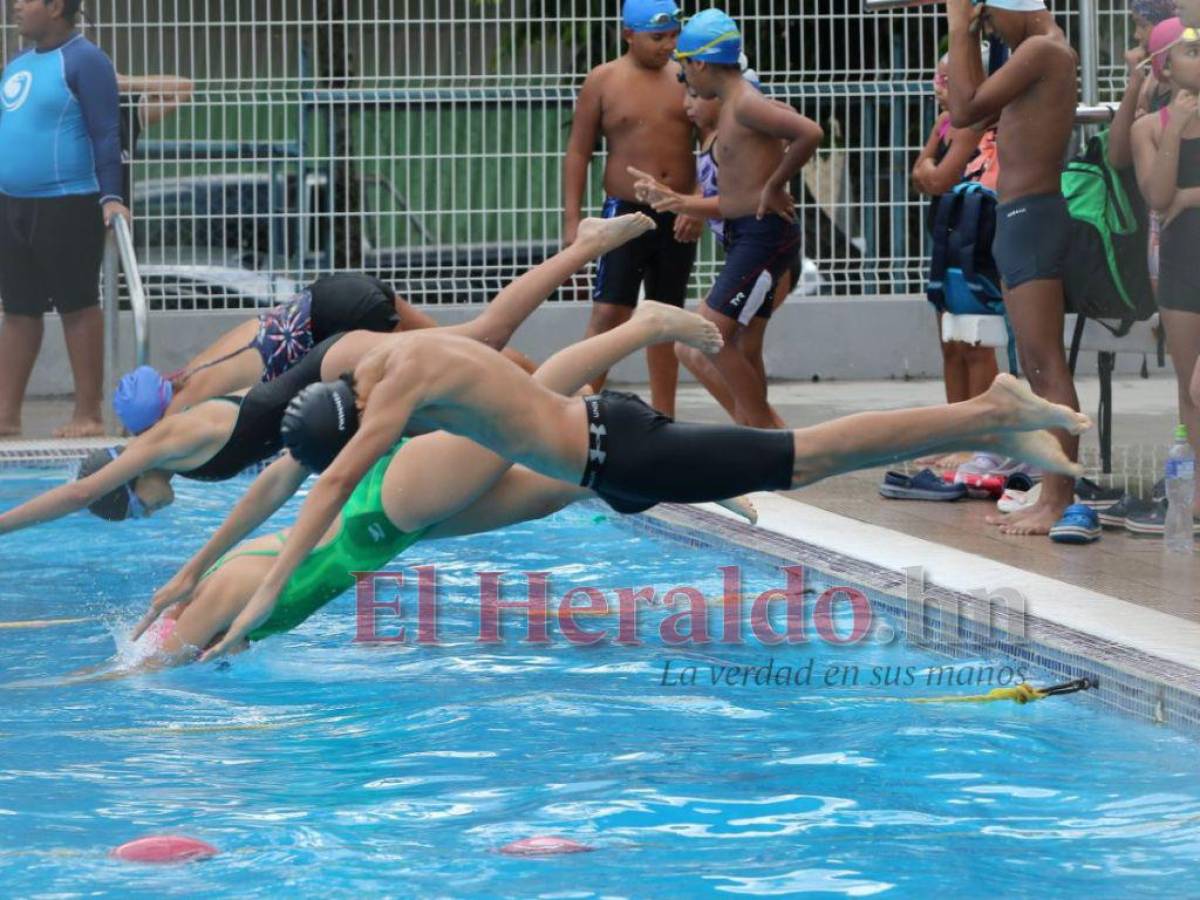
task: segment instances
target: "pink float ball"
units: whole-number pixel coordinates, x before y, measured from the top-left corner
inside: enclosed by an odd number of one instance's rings
[[[523,856],[539,856],[558,855],[594,851],[593,847],[581,844],[567,838],[546,835],[520,839],[501,848],[499,852],[506,855]]]
[[[218,853],[216,848],[200,840],[184,836],[168,835],[141,838],[122,845],[111,852],[112,856],[123,861],[149,863],[168,863],[187,862],[210,858]]]

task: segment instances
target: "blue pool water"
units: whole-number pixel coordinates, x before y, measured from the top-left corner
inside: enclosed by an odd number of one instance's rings
[[[886,699],[916,694],[866,684],[830,687],[713,686],[712,664],[791,664],[927,667],[947,662],[899,645],[667,648],[654,629],[663,612],[647,612],[643,646],[571,647],[554,628],[550,646],[528,646],[513,623],[499,646],[477,643],[477,570],[550,571],[552,597],[573,586],[695,585],[713,596],[721,592],[719,569],[739,559],[638,536],[591,506],[495,534],[415,547],[404,562],[437,565],[441,580],[440,647],[355,645],[354,601],[343,597],[292,634],[265,642],[227,667],[201,666],[110,682],[73,685],[47,681],[112,656],[153,591],[211,530],[243,485],[182,485],[176,507],[150,521],[109,526],[81,515],[0,540],[0,621],[84,617],[86,623],[0,630],[0,889],[5,895],[236,892],[240,895],[329,894],[691,897],[708,894],[947,896],[1027,895],[1164,896],[1194,894],[1200,853],[1200,747],[1179,734],[1117,717],[1076,696],[1029,705],[915,705]],[[132,838],[161,833],[189,833],[221,848],[216,860],[180,867],[147,867],[111,861],[107,850]],[[514,859],[495,852],[510,841],[543,833],[565,836],[597,848],[591,853],[544,859]],[[49,484],[31,479],[0,481],[0,509]],[[698,667],[697,685],[663,685],[665,661]],[[783,585],[778,572],[746,565],[746,591]]]

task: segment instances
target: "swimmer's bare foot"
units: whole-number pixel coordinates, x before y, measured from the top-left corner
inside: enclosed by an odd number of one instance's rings
[[[67,424],[55,430],[53,434],[57,438],[77,438],[103,436],[106,430],[102,421],[98,418],[81,418],[77,417]]]
[[[962,464],[970,460],[974,454],[968,452],[956,452],[945,454],[936,454],[920,458],[914,461],[914,465],[918,466],[944,470],[956,469]]]
[[[14,437],[19,436],[22,432],[22,427],[19,419],[14,421],[0,421],[0,438],[5,437]]]
[[[1015,536],[1048,535],[1051,529],[1061,518],[1066,507],[1062,505],[1039,502],[1025,512],[1029,513],[1016,520],[1007,522],[1000,526],[1001,533]]]
[[[634,213],[605,219],[594,217],[583,219],[578,226],[576,244],[587,249],[591,257],[598,257],[657,227],[653,219],[642,213]]]
[[[1029,431],[1038,429],[1059,428],[1076,435],[1092,427],[1092,421],[1087,415],[1075,411],[1064,405],[1052,403],[1038,396],[1024,383],[1007,373],[1000,373],[980,399],[993,405],[999,416],[999,426],[1016,431]]]
[[[753,525],[757,524],[758,518],[758,511],[750,499],[744,496],[737,497],[716,501],[718,505],[746,519],[749,524]]]
[[[678,307],[649,300],[641,300],[637,306],[630,321],[641,321],[654,330],[658,342],[677,341],[707,354],[714,354],[720,350],[724,342],[719,330],[715,324],[696,314]]]
[[[1071,461],[1064,451],[1060,442],[1050,432],[1043,430],[1002,433],[985,442],[988,448],[1032,465],[1048,474],[1057,474],[1078,477],[1083,474],[1083,468],[1079,463]]]

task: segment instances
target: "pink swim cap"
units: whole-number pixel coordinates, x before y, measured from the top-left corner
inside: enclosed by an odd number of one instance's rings
[[[1162,80],[1169,50],[1183,37],[1184,26],[1180,17],[1173,17],[1162,21],[1154,27],[1148,40],[1148,49],[1150,56],[1153,74],[1158,80]]]
[[[150,627],[148,631],[152,641],[157,648],[161,648],[162,645],[173,632],[177,623],[177,619],[169,618],[164,616],[153,623]]]

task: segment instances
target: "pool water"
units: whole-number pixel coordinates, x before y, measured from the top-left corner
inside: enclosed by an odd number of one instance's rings
[[[550,645],[526,644],[519,619],[508,618],[501,644],[479,644],[477,570],[550,571],[553,598],[572,586],[696,585],[707,594],[721,594],[721,566],[739,564],[735,556],[652,539],[619,526],[598,506],[581,506],[548,520],[487,535],[416,546],[402,562],[438,567],[441,640],[436,647],[355,644],[354,600],[342,597],[293,633],[266,641],[226,666],[206,665],[106,682],[63,683],[67,671],[132,652],[122,637],[154,591],[213,529],[245,484],[184,484],[174,507],[150,520],[111,526],[83,515],[0,539],[0,621],[84,618],[82,623],[0,630],[0,884],[7,895],[233,892],[246,896],[321,894],[693,897],[708,894],[952,896],[1017,895],[1171,896],[1194,893],[1200,853],[1200,747],[1182,735],[1112,715],[1077,695],[1024,706],[893,702],[922,691],[866,684],[792,686],[712,683],[715,665],[806,664],[911,667],[920,673],[947,661],[898,644],[763,646],[666,647],[656,628],[666,611],[647,611],[640,645],[573,646],[552,626]],[[133,838],[162,833],[191,834],[221,849],[215,860],[183,866],[143,866],[111,860],[107,851]],[[550,833],[595,847],[594,852],[540,859],[505,857],[497,849],[517,839]],[[7,508],[51,481],[0,480],[0,508]],[[780,573],[745,562],[746,591],[782,586]],[[698,668],[696,685],[663,684],[663,662]]]

